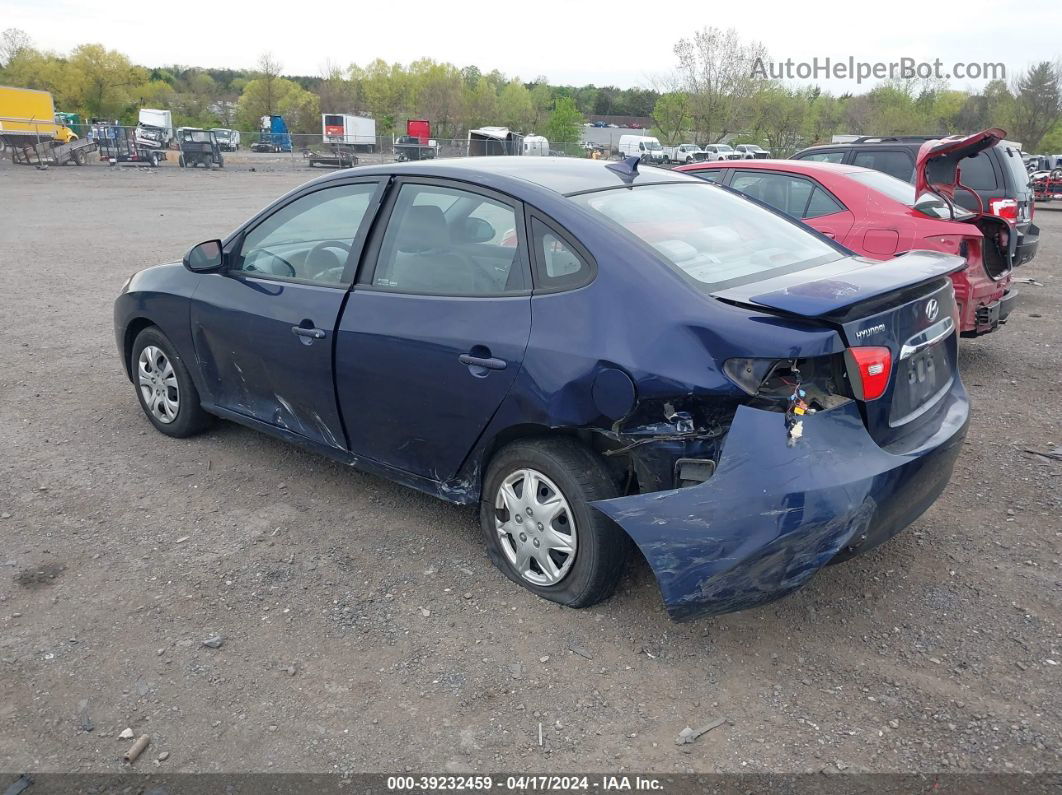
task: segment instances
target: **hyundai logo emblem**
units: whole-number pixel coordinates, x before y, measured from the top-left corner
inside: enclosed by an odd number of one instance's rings
[[[933,298],[928,301],[925,307],[925,313],[928,320],[932,323],[937,318],[939,311],[939,305],[937,299]]]

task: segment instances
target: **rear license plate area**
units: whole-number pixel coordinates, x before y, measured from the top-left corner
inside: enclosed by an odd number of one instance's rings
[[[919,415],[931,405],[950,384],[952,378],[948,360],[948,348],[944,340],[899,362],[897,370],[889,421],[891,426],[901,425]]]

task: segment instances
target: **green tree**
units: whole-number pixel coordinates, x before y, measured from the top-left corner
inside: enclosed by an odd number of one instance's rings
[[[516,130],[527,131],[533,129],[534,112],[531,94],[520,80],[514,79],[504,86],[498,96],[497,113],[499,123]]]
[[[532,106],[531,128],[538,129],[543,127],[547,121],[553,102],[553,96],[549,85],[543,78],[533,84],[529,89]]]
[[[473,88],[466,93],[466,125],[471,128],[487,125],[500,125],[498,97],[492,84],[487,78],[481,77]]]
[[[464,115],[465,106],[464,79],[456,66],[448,63],[440,63],[430,59],[422,59],[411,64],[408,70],[411,100],[410,106],[418,116],[431,120],[435,134],[443,138],[454,137]],[[493,90],[487,85],[493,99]],[[485,83],[481,77],[480,83]]]
[[[1036,151],[1042,139],[1062,118],[1062,65],[1056,65],[1045,61],[1035,65],[1019,76],[1015,84],[1015,95],[1012,107],[1012,124],[1009,132],[1012,138],[1021,142],[1027,151]]]
[[[572,98],[568,97],[562,97],[556,100],[554,109],[548,120],[545,134],[551,143],[573,143],[579,140],[580,129],[584,119]]]
[[[16,28],[9,28],[0,33],[0,68],[4,67],[23,52],[32,48],[32,42],[29,36],[23,30]]]
[[[101,44],[85,44],[75,48],[68,59],[61,91],[63,97],[91,117],[112,118],[119,116],[133,105],[139,95],[138,88],[147,82],[147,71],[141,67],[134,66],[124,54],[114,50],[108,50]]]
[[[690,107],[689,96],[683,92],[674,92],[661,95],[653,108],[652,117],[657,134],[668,144],[679,144],[690,127]]]
[[[241,129],[258,130],[262,116],[276,114],[283,115],[292,133],[320,132],[320,107],[318,97],[287,78],[275,77],[269,80],[263,77],[250,81],[246,86],[237,105],[236,120]]]

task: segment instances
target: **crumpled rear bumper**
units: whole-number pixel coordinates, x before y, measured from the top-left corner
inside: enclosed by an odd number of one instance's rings
[[[705,484],[596,502],[592,505],[618,523],[634,540],[655,573],[668,611],[674,620],[731,612],[767,603],[798,589],[835,557],[868,550],[905,528],[932,504],[947,485],[967,428],[968,402],[959,382],[947,396],[940,427],[916,449],[897,455],[880,448],[868,434],[855,402],[804,417],[803,435],[793,447],[787,446],[783,414],[744,407],[738,409],[726,440],[716,472]]]

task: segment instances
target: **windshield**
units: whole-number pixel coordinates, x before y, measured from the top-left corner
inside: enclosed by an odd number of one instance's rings
[[[653,151],[662,149],[661,144],[657,141],[645,141],[644,144],[645,149]]]
[[[691,278],[714,289],[752,282],[836,260],[843,256],[838,250],[805,228],[743,198],[709,183],[638,186],[631,189],[614,189],[578,195],[572,199],[598,213],[618,228],[648,244],[667,262]]]
[[[930,217],[950,220],[952,216],[948,204],[942,199],[934,194],[928,193],[916,198],[914,185],[910,183],[879,171],[866,170],[847,173],[848,177],[892,199],[916,210]],[[974,214],[956,204],[955,209],[955,219],[965,219]]]
[[[728,145],[721,144],[716,146],[717,151],[735,151]]]
[[[222,139],[226,139],[230,137],[231,132],[230,130],[216,129],[214,131],[217,138]]]

